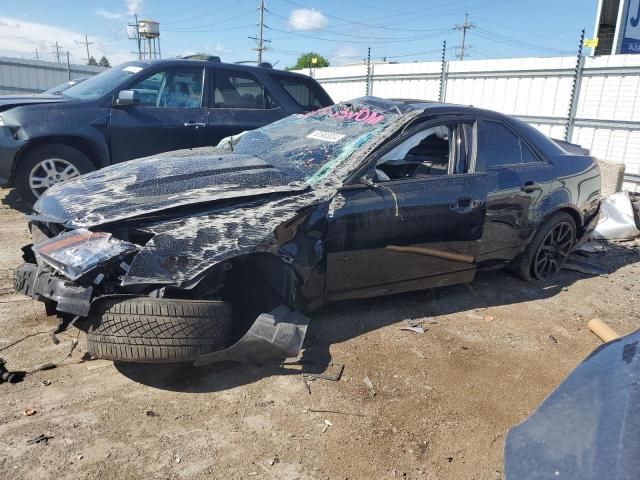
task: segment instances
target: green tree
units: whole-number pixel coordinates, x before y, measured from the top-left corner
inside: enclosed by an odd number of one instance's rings
[[[311,68],[315,68],[328,67],[330,64],[327,58],[315,52],[311,52],[300,55],[297,59],[296,64],[288,68],[290,70],[304,69]]]
[[[98,64],[96,60],[93,56],[91,56],[88,61],[87,65],[90,66],[98,66]]]
[[[99,66],[102,67],[106,68],[110,68],[111,66],[108,60],[105,56],[102,56],[98,63]]]

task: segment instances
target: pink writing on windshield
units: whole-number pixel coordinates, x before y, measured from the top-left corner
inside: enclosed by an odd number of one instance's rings
[[[304,116],[314,116],[312,117],[327,115],[332,118],[338,118],[374,125],[385,120],[385,115],[370,110],[367,108],[363,108],[359,110],[342,109],[336,111],[332,111],[332,107],[327,107],[307,114]]]

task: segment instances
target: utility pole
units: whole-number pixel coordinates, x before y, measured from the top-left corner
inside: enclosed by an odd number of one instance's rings
[[[85,41],[83,42],[79,41],[75,41],[75,43],[86,46],[86,51],[87,55],[86,59],[87,63],[87,65],[90,59],[91,58],[89,49],[89,45],[91,45],[95,42],[89,42],[88,39],[87,35],[85,33]]]
[[[35,52],[36,59],[38,62],[39,58],[38,50],[36,47]]]
[[[258,63],[262,63],[262,57],[263,52],[268,48],[263,45],[271,41],[264,38],[264,13],[266,9],[264,0],[260,0],[258,9],[259,9],[258,37],[247,37],[256,41],[258,45],[255,49],[258,53],[257,58]]]
[[[57,59],[57,63],[61,63],[60,60],[60,47],[58,43],[58,41],[55,42],[56,55]]]
[[[134,16],[135,20],[135,24],[127,23],[127,31],[129,40],[136,40],[137,44],[138,59],[142,59],[141,42],[139,31],[137,14]]]
[[[67,62],[67,66],[68,80],[71,80],[71,72],[70,59],[70,55],[68,50],[66,53]]]
[[[465,53],[467,48],[470,48],[466,44],[466,39],[467,31],[473,28],[476,28],[474,24],[469,22],[468,19],[469,16],[467,12],[465,15],[465,21],[463,25],[456,25],[453,30],[458,30],[462,31],[462,41],[459,54],[457,55],[460,60],[464,60]]]

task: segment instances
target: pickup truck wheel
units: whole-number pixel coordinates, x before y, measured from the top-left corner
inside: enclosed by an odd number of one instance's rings
[[[559,272],[572,251],[576,240],[576,223],[572,216],[565,212],[558,212],[549,217],[540,227],[523,253],[515,262],[513,270],[517,276],[526,281],[549,279]]]
[[[160,299],[145,297],[128,297],[100,300],[89,316],[87,335],[87,350],[95,357],[117,361],[149,363],[168,363],[191,362],[201,355],[226,348],[231,328],[231,307],[224,301],[204,301],[169,299]]]
[[[25,202],[32,204],[50,187],[56,184],[96,169],[91,161],[80,151],[67,145],[41,145],[26,152],[18,161],[15,179],[15,185],[20,195]]]

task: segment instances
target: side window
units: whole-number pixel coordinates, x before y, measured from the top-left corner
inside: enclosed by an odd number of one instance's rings
[[[139,101],[137,105],[143,107],[168,108],[197,108],[201,106],[203,86],[203,68],[185,68],[168,70],[155,73],[131,85],[128,89],[136,91],[136,97]]]
[[[327,106],[331,104],[316,83],[308,79],[290,76],[273,74],[272,76],[293,100],[305,111],[312,111]]]
[[[214,107],[219,108],[263,109],[270,109],[278,107],[275,102],[260,82],[248,73],[217,69],[215,69]]]
[[[387,152],[378,159],[376,167],[376,181],[385,181],[465,173],[470,172],[472,157],[472,147],[473,129],[471,124],[462,123],[434,126],[430,127],[413,134]]]
[[[510,165],[515,165],[535,162],[539,161],[537,157],[525,143],[506,126],[497,122],[481,120],[479,123],[478,134],[478,150],[477,157],[479,165],[486,170],[495,167]]]

